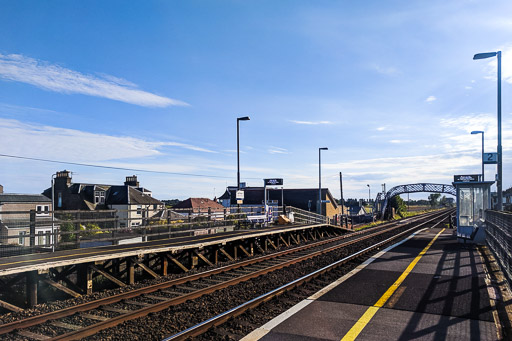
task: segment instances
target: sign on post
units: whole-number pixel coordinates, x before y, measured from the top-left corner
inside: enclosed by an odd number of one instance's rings
[[[236,199],[244,199],[244,191],[238,190],[236,192]]]
[[[264,185],[267,186],[282,186],[283,184],[284,183],[282,178],[275,178],[271,179],[264,179]]]
[[[479,180],[479,175],[454,175],[454,182],[478,182]]]
[[[497,153],[484,153],[483,163],[486,164],[497,164]]]

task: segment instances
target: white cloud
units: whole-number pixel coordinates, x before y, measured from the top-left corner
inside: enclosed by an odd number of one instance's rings
[[[388,127],[387,126],[384,126],[376,128],[377,131],[383,131],[388,129]]]
[[[290,121],[297,124],[308,125],[326,125],[333,124],[332,122],[328,121],[304,121],[292,120]]]
[[[425,101],[429,103],[433,102],[438,99],[434,96],[429,96]]]
[[[473,88],[470,86],[465,86],[466,91],[467,90],[471,90]]]
[[[150,93],[136,88],[136,85],[123,79],[108,75],[95,76],[85,74],[56,65],[21,55],[12,54],[8,55],[0,54],[0,77],[6,80],[27,83],[46,90],[69,94],[81,94],[106,98],[127,103],[150,107],[166,107],[176,105],[188,105],[181,101]]]
[[[502,63],[501,61],[502,69],[502,80],[508,83],[512,84],[512,44],[508,44],[497,49],[502,51]],[[493,80],[497,79],[497,57],[491,57],[485,68],[487,75],[485,78]],[[488,52],[493,52],[492,50]]]
[[[215,153],[214,151],[188,144],[169,141],[148,141],[131,137],[122,137],[91,133],[77,130],[23,123],[19,121],[10,119],[0,119],[0,136],[2,136],[2,144],[0,144],[0,153],[4,154],[40,158],[56,159],[74,162],[92,162],[156,156],[162,154],[161,150],[165,147],[177,147],[189,150],[210,153]]]

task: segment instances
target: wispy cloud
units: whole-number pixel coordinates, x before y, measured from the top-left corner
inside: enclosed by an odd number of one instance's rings
[[[393,144],[397,144],[408,143],[412,142],[409,140],[404,140],[395,139],[388,141]]]
[[[382,127],[377,127],[376,130],[379,131],[384,131],[388,129],[390,127],[386,126],[380,126]]]
[[[69,94],[82,94],[92,96],[101,97],[123,102],[142,106],[153,107],[166,107],[176,105],[188,105],[184,102],[158,95],[138,89],[136,85],[123,79],[108,75],[95,76],[82,73],[43,61],[21,55],[14,54],[6,55],[0,54],[0,78],[6,80],[27,83],[46,90]]]
[[[3,142],[0,146],[0,153],[13,155],[44,158],[63,159],[67,161],[92,162],[157,156],[163,154],[162,149],[166,147],[176,147],[189,150],[210,153],[217,153],[214,151],[184,143],[169,141],[148,141],[138,138],[91,133],[77,130],[23,123],[12,119],[0,119],[0,133]]]
[[[372,69],[378,73],[383,75],[390,76],[396,75],[400,73],[396,68],[392,67],[383,67],[377,64],[373,64],[371,65],[371,69]]]
[[[309,125],[329,125],[334,123],[330,121],[304,121],[292,120],[290,121],[296,124]]]
[[[436,101],[438,99],[434,96],[429,96],[425,101],[429,103]]]
[[[288,154],[288,150],[284,148],[277,147],[271,146],[269,150],[267,151],[271,154]]]

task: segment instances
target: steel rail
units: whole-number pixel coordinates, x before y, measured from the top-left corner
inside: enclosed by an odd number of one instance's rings
[[[362,250],[356,252],[342,259],[286,284],[278,288],[272,290],[240,305],[178,333],[164,339],[163,341],[167,341],[184,340],[201,335],[213,327],[218,326],[232,318],[240,315],[249,310],[253,309],[263,303],[268,301],[309,281],[321,275],[362,255],[420,228],[430,220],[387,239]],[[447,213],[433,219],[441,218],[439,222],[434,225],[435,226],[443,222],[450,213]]]
[[[16,329],[23,329],[44,323],[48,321],[70,316],[76,313],[91,310],[102,306],[111,304],[174,286],[216,275],[240,268],[260,263],[271,259],[280,257],[295,253],[338,241],[350,237],[362,234],[368,235],[354,241],[341,244],[336,248],[344,247],[356,242],[387,232],[395,228],[400,224],[395,222],[382,227],[387,227],[376,233],[370,233],[376,230],[362,231],[337,237],[279,252],[243,261],[216,269],[211,270],[162,283],[153,285],[147,287],[85,303],[75,306],[56,311],[35,316],[22,320],[14,321],[0,326],[0,335],[6,334]],[[179,304],[183,302],[181,299],[187,300],[196,298],[207,293],[206,290],[199,290],[187,295],[171,298],[158,306],[155,311],[157,311],[167,308],[166,304],[170,303],[168,306]],[[141,309],[138,311],[142,316],[154,311],[150,309]],[[224,282],[209,288],[214,288],[214,291],[222,289]],[[247,280],[262,275],[262,270],[252,277],[244,276]],[[230,280],[226,286],[230,286],[236,284],[234,280]],[[278,266],[265,268],[270,269],[276,270]],[[426,216],[422,216],[415,220],[420,220]],[[407,222],[407,224],[414,223],[415,221]],[[323,251],[333,249],[332,247]],[[199,296],[192,295],[194,293]],[[430,213],[428,217],[432,216]]]
[[[76,340],[93,335],[102,330],[110,328],[130,320],[145,316],[151,313],[159,312],[172,306],[178,305],[183,303],[217,291],[275,271],[306,260],[331,252],[337,249],[342,248],[357,243],[384,233],[389,232],[390,228],[373,234],[365,235],[357,239],[353,240],[321,250],[272,266],[214,285],[180,296],[146,307],[141,308],[98,323],[82,328],[84,329],[77,330],[51,338],[51,340]],[[411,228],[416,229],[438,218],[437,216]],[[447,213],[442,215],[448,215]]]

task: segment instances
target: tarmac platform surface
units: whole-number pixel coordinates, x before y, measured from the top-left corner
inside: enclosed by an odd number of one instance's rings
[[[486,274],[482,260],[476,248],[457,243],[454,231],[436,228],[421,230],[409,238],[384,250],[342,278],[248,335],[243,340],[435,340],[498,340],[499,326],[491,297],[496,297],[494,289],[486,284]]]

